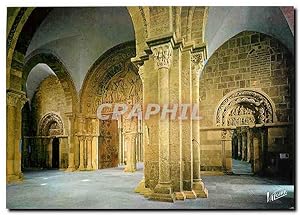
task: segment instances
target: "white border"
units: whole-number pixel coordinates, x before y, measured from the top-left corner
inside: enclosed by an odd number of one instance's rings
[[[0,194],[1,192],[0,206],[1,214],[8,214],[9,212],[6,208],[6,165],[6,109],[6,58],[6,7],[21,6],[117,6],[156,5],[163,5],[186,6],[193,5],[216,6],[293,6],[298,10],[300,1],[294,0],[274,0],[270,1],[262,0],[236,0],[216,1],[201,0],[196,1],[194,0],[187,0],[183,1],[173,0],[164,1],[158,0],[145,1],[139,0],[107,0],[103,1],[99,0],[86,0],[82,1],[78,0],[53,0],[49,1],[35,0],[1,0],[0,3],[0,34],[1,48],[0,57],[1,61],[0,90],[1,105],[0,106],[1,122],[0,127],[1,143],[1,168],[0,176],[1,178],[1,187]],[[210,213],[220,213],[225,211],[215,211],[211,212],[205,211],[194,211],[193,213],[205,214]],[[297,97],[296,99],[298,104],[300,95],[298,86],[296,92]],[[297,118],[297,122],[299,122],[300,116],[297,105],[296,114],[298,111]],[[297,166],[296,175],[298,175],[299,163],[299,157],[297,160]],[[298,141],[296,142],[297,150],[297,156],[299,156],[299,150]],[[181,214],[190,214],[190,211],[180,211]],[[262,211],[262,213],[269,214],[273,213],[273,211]],[[300,134],[300,128],[297,126],[296,134]],[[95,211],[98,213],[111,213],[107,211]],[[299,195],[296,204],[299,208]],[[43,214],[43,211],[39,211],[34,214]],[[79,211],[78,214],[84,214],[86,211]],[[300,62],[298,53],[296,62]],[[297,76],[297,83],[299,83],[299,73]],[[26,211],[23,213],[33,213],[30,211]],[[54,212],[54,214],[61,214],[61,212]],[[145,214],[147,211],[138,212]],[[169,211],[169,213],[173,213],[176,211]],[[296,189],[299,185],[299,181],[297,184]],[[245,212],[246,214],[250,214],[250,212]],[[232,210],[227,212],[232,213]],[[297,32],[294,33],[298,36]],[[74,211],[70,212],[74,214]],[[127,212],[131,213],[133,212],[129,211]],[[280,213],[284,213],[281,210]],[[297,24],[296,20],[295,24]]]

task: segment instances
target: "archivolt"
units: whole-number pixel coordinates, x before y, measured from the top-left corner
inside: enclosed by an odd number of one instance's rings
[[[47,136],[52,134],[50,133],[57,135],[61,135],[64,133],[63,130],[64,127],[63,124],[61,117],[57,114],[52,112],[45,114],[41,119],[39,123],[38,130],[38,134],[42,136]]]
[[[229,111],[231,111],[236,105],[247,104],[251,106],[257,110],[260,123],[271,123],[276,121],[275,110],[275,105],[271,100],[265,93],[252,89],[239,89],[229,93],[221,100],[219,104],[215,114],[215,122],[217,126],[226,126],[226,117]]]
[[[54,72],[57,76],[60,82],[65,93],[66,99],[66,103],[69,105],[72,112],[76,112],[78,110],[76,110],[78,102],[77,92],[73,81],[71,76],[64,65],[63,64],[56,56],[50,53],[40,53],[33,55],[30,59],[26,61],[23,71],[23,85],[22,90],[25,91],[25,84],[28,76],[33,67],[37,65],[39,63],[44,63],[48,65]]]

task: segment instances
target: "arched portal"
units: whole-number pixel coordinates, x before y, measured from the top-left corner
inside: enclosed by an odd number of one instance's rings
[[[36,135],[32,136],[24,136],[24,145],[22,153],[23,156],[22,161],[31,161],[29,162],[23,163],[24,168],[66,168],[68,161],[66,156],[65,156],[67,148],[64,133],[64,127],[63,122],[61,118],[58,114],[53,112],[49,112],[43,116],[38,124],[38,129]]]
[[[119,103],[126,104],[130,106],[136,104],[142,104],[142,83],[137,70],[131,62],[131,57],[135,56],[135,44],[132,42],[128,42],[119,45],[106,52],[102,57],[98,59],[88,73],[83,85],[81,97],[81,110],[84,114],[96,117],[97,110],[100,104],[109,103],[113,105]],[[101,120],[97,119],[99,125],[98,144],[98,168],[103,168],[114,167],[119,164],[129,166],[130,160],[135,162],[142,160],[142,151],[141,122],[137,120],[126,120],[126,116],[121,116],[116,120]],[[109,110],[104,113],[111,116],[111,110]],[[135,171],[134,164],[129,171]]]
[[[263,126],[276,122],[275,106],[271,99],[264,93],[254,89],[238,89],[227,94],[219,103],[216,113],[216,125],[220,127],[229,127],[232,133],[231,138],[227,141],[231,141],[231,149],[233,161],[232,162],[232,172],[238,174],[249,174],[260,171],[264,164],[264,154],[266,150],[267,144],[264,137],[260,135],[265,133]]]

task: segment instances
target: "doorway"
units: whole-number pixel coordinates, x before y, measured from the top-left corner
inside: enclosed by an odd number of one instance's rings
[[[54,168],[58,169],[59,167],[59,140],[58,138],[54,138],[52,142],[52,168]]]
[[[253,174],[252,164],[253,162],[253,152],[252,154],[253,147],[251,131],[248,127],[237,127],[239,128],[235,129],[232,138],[232,170],[233,174]]]

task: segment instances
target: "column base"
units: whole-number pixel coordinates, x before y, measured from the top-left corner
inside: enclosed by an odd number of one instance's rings
[[[88,171],[92,171],[93,169],[91,165],[89,168],[89,166],[84,170]]]
[[[148,198],[149,197],[150,197],[153,192],[152,192],[150,188],[146,188],[145,185],[145,181],[146,180],[142,179],[137,186],[134,191],[135,192],[140,194],[143,195]]]
[[[155,188],[153,193],[150,196],[150,200],[161,201],[168,202],[172,202],[172,204],[175,200],[175,197],[173,191],[172,193],[172,188],[170,184],[169,183],[165,184],[159,184],[161,183],[157,184]]]
[[[196,199],[197,197],[196,192],[195,194],[194,190],[190,191],[183,191],[184,195],[185,193],[186,199]]]
[[[7,175],[6,179],[7,183],[12,183],[21,182],[23,179],[23,174],[21,173],[19,174],[17,174]]]
[[[193,184],[193,190],[195,193],[198,199],[199,198],[207,198],[208,196],[208,191],[204,184],[202,180],[198,180],[200,181],[194,181]]]
[[[175,192],[175,198],[176,200],[180,200],[184,201],[186,198],[186,196],[184,192]]]
[[[81,171],[87,170],[82,166],[79,166],[78,170]]]
[[[69,167],[64,171],[68,172],[72,172],[76,170],[75,167]]]
[[[124,172],[136,172],[136,166],[132,165],[128,166],[130,165],[126,165],[126,168],[125,166]]]

